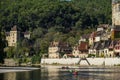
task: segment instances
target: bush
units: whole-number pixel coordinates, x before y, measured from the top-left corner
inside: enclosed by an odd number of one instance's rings
[[[33,64],[38,63],[40,63],[41,57],[38,55],[34,55],[31,60],[32,60],[32,62]]]
[[[88,54],[88,57],[95,57],[95,54]]]

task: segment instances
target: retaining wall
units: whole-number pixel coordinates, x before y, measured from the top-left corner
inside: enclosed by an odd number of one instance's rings
[[[120,58],[87,58],[87,59],[91,66],[92,65],[116,65],[120,64]],[[41,63],[44,64],[77,64],[79,62],[80,58],[68,58],[64,59],[66,58],[55,59],[51,59],[47,58],[48,59],[41,59]],[[85,60],[81,60],[79,64],[82,65],[88,65],[87,61]]]

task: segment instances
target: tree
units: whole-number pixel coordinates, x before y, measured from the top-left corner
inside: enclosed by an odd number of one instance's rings
[[[5,56],[4,49],[6,45],[5,44],[5,37],[1,27],[0,28],[0,63],[3,63],[4,61]]]
[[[5,50],[7,59],[8,58],[13,58],[15,54],[15,48],[13,47],[6,47]]]

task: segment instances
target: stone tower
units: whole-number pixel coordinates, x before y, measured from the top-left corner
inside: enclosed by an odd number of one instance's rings
[[[113,26],[120,25],[120,0],[112,0],[112,24]]]
[[[20,38],[20,34],[18,30],[17,31],[17,26],[15,24],[15,27],[14,25],[12,29],[11,27],[11,30],[6,37],[6,39],[8,42],[8,46],[16,46],[17,43]]]

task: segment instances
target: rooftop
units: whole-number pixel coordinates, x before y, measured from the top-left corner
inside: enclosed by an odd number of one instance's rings
[[[17,31],[17,26],[15,24],[11,29],[11,31]]]

